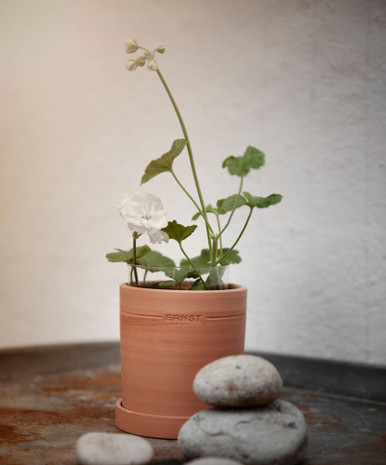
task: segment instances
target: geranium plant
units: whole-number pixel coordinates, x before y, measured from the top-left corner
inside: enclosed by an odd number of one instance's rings
[[[279,194],[273,194],[266,197],[256,196],[243,190],[244,179],[250,171],[261,168],[265,162],[265,156],[263,152],[249,145],[242,156],[228,156],[223,162],[222,167],[228,170],[229,174],[240,178],[238,190],[235,194],[218,200],[214,206],[205,203],[197,174],[191,145],[187,130],[176,102],[159,68],[156,58],[157,53],[162,54],[166,51],[163,45],[151,51],[141,46],[134,40],[126,40],[125,51],[130,54],[140,51],[140,56],[127,62],[126,66],[129,72],[145,66],[156,73],[168,95],[181,126],[183,138],[175,139],[170,150],[148,164],[142,177],[141,184],[145,184],[153,178],[163,173],[169,173],[196,209],[191,221],[202,220],[206,231],[207,245],[197,257],[190,257],[182,243],[197,230],[197,224],[185,226],[175,220],[168,221],[161,200],[153,194],[126,196],[118,205],[119,211],[132,233],[133,247],[129,250],[117,249],[105,257],[111,262],[126,262],[130,267],[130,281],[133,286],[146,285],[159,288],[180,288],[189,277],[188,289],[197,290],[218,289],[223,288],[223,279],[224,267],[242,261],[239,252],[235,249],[249,222],[255,208],[266,208],[280,202],[283,197]],[[136,241],[144,234],[148,235],[151,243],[160,243],[175,239],[183,255],[178,268],[173,260],[146,245],[138,246]],[[178,177],[173,167],[174,159],[186,151],[196,191],[194,195],[187,190]],[[223,247],[223,236],[230,224],[236,210],[242,208],[247,211],[244,224],[240,232],[229,247]],[[147,274],[162,270],[168,279],[161,281],[149,280]],[[140,281],[137,268],[145,269],[144,276]]]

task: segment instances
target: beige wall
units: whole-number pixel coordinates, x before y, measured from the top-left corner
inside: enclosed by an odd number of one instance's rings
[[[267,166],[247,179],[245,188],[259,196],[277,192],[284,194],[283,204],[257,213],[239,249],[244,262],[232,270],[233,280],[249,287],[248,349],[375,363],[385,363],[386,196],[385,179],[386,116],[385,93],[386,3],[381,0],[300,1],[257,0],[125,0],[1,0],[0,9],[1,120],[0,124],[1,170],[0,177],[1,205],[0,347],[66,342],[118,339],[118,284],[127,279],[125,266],[108,264],[103,256],[115,247],[130,248],[128,231],[112,205],[125,193],[135,192],[147,162],[167,151],[173,140],[181,136],[176,118],[155,74],[143,68],[131,74],[124,69],[123,41],[131,36],[150,48],[164,43],[168,51],[160,59],[162,70],[180,105],[190,134],[207,203],[236,190],[236,182],[219,168],[227,155],[241,155],[248,144],[255,145],[267,153]],[[165,173],[147,185],[147,190],[160,195],[170,216],[188,224],[191,214],[190,205]],[[175,165],[184,180],[190,182],[186,161],[181,158]],[[194,255],[202,246],[192,239],[187,246]]]

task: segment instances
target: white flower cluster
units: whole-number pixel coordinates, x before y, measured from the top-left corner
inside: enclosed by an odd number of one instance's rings
[[[161,229],[167,226],[168,222],[161,200],[157,196],[147,193],[143,195],[137,194],[131,197],[126,195],[117,206],[123,219],[127,222],[129,229],[139,234],[147,233],[152,243],[160,243],[163,241],[168,242],[169,238],[167,234],[163,231]]]
[[[129,54],[134,53],[140,49],[144,50],[144,54],[136,59],[130,59],[126,64],[126,68],[130,71],[136,70],[138,66],[139,67],[143,67],[147,63],[148,68],[154,71],[158,70],[158,65],[154,57],[156,53],[161,53],[162,55],[165,51],[165,47],[162,45],[158,47],[152,52],[144,48],[139,46],[137,42],[133,39],[129,39],[125,41],[125,51]]]

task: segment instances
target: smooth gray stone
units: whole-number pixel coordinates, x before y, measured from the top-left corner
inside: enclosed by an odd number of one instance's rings
[[[150,462],[154,454],[153,449],[149,442],[140,437],[128,434],[91,432],[84,435],[79,438],[76,447],[76,454],[79,463],[83,465],[142,465]]]
[[[179,433],[178,442],[180,448],[187,458],[214,456],[227,457],[241,462],[247,465],[295,465],[302,459],[306,445],[307,426],[303,414],[292,404],[286,401],[277,400],[270,404],[260,407],[241,409],[228,409],[212,408],[198,412],[183,425]]]
[[[278,398],[282,390],[283,386],[282,380],[276,368],[268,361],[261,357],[249,355],[237,355],[221,358],[203,367],[197,374],[194,380],[193,389],[198,398],[211,405],[222,407],[241,407],[258,406],[267,404]]]

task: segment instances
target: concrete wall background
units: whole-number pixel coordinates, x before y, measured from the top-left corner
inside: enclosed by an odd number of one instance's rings
[[[119,339],[118,284],[128,279],[124,265],[107,264],[103,256],[115,247],[131,247],[126,227],[112,205],[126,193],[135,193],[146,164],[168,150],[173,140],[182,136],[175,115],[155,74],[143,68],[129,74],[124,68],[123,40],[133,37],[149,49],[164,43],[168,51],[158,62],[179,104],[189,131],[207,203],[237,190],[236,181],[219,168],[226,155],[241,155],[248,144],[257,146],[267,154],[266,166],[246,179],[245,189],[261,196],[279,192],[285,196],[281,205],[257,212],[239,248],[244,262],[231,270],[232,279],[249,287],[247,349],[379,364],[385,363],[386,201],[385,165],[386,131],[386,3],[381,0],[209,0],[116,1],[88,0],[1,0],[0,11],[1,120],[0,125],[1,165],[1,206],[0,347],[66,342]],[[170,216],[188,224],[193,210],[166,174],[148,183],[147,190],[160,195]],[[187,183],[191,181],[185,162],[180,156],[175,167]],[[187,246],[194,255],[201,247],[193,238]],[[240,211],[231,233],[235,235],[244,215]]]

